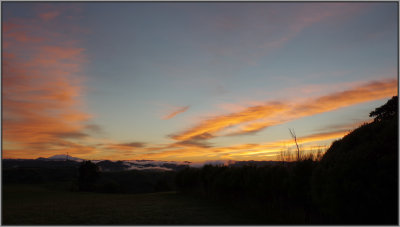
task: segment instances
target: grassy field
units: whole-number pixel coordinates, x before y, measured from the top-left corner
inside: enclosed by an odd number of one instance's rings
[[[22,225],[29,224],[54,224],[94,224],[98,225],[117,224],[195,224],[255,224],[256,219],[222,204],[218,204],[198,198],[192,197],[171,192],[140,194],[111,194],[72,192],[55,187],[50,188],[45,185],[3,185],[2,224],[18,224]]]

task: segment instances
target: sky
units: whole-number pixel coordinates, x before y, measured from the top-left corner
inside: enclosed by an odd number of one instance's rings
[[[369,120],[369,112],[382,105],[398,92],[398,2],[121,2],[117,3],[107,2],[2,2],[2,158],[35,158],[63,154],[86,159],[185,161],[197,162],[215,160],[279,160],[283,151],[294,151],[295,145],[288,129],[295,131],[301,149],[304,153],[325,150],[330,144]]]

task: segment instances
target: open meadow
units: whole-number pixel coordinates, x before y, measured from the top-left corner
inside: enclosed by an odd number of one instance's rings
[[[3,187],[3,203],[2,224],[5,225],[58,225],[63,224],[74,225],[78,224],[80,225],[91,224],[98,225],[121,224],[127,225],[142,224],[228,224],[253,223],[255,220],[226,206],[190,196],[186,196],[173,192],[168,192],[137,194],[110,194],[83,192],[71,192],[63,189],[64,185],[47,184],[37,185],[20,185],[7,185]]]

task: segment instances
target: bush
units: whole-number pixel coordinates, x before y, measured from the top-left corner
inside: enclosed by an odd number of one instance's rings
[[[78,183],[80,192],[81,191],[93,191],[95,188],[95,183],[96,181],[99,177],[99,170],[98,166],[90,161],[85,161],[80,165],[79,170]]]

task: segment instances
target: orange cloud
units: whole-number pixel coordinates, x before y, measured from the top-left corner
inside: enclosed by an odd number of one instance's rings
[[[188,110],[189,108],[189,106],[183,106],[185,107],[181,107],[175,110],[169,114],[163,117],[164,118],[161,118],[165,120],[170,119],[181,113],[182,113]]]
[[[215,149],[214,151],[220,154],[219,158],[226,158],[238,160],[244,160],[248,159],[259,160],[264,160],[267,158],[270,160],[277,160],[282,150],[286,150],[288,147],[295,146],[293,140],[288,139],[274,142],[258,144],[243,144],[225,147],[220,147]],[[304,151],[309,150],[313,150],[315,146],[314,144],[309,145],[312,143],[321,142],[334,139],[338,139],[342,137],[350,131],[348,130],[341,130],[329,132],[319,133],[314,134],[303,137],[298,137],[298,144],[301,145],[301,150]]]
[[[147,153],[134,156],[130,157],[136,159],[150,159],[154,160],[175,161],[187,161],[188,159],[193,160],[207,160],[211,157],[215,157],[212,152],[204,152],[208,150],[198,149],[192,149],[194,148],[188,149],[179,149],[175,148],[175,149],[168,150],[156,153]]]
[[[8,29],[3,33],[3,37],[9,44],[3,48],[3,57],[2,62],[3,68],[3,135],[4,141],[3,158],[31,158],[69,152],[77,155],[91,153],[96,151],[95,147],[76,142],[85,140],[89,135],[85,132],[86,123],[92,116],[81,110],[82,103],[80,98],[85,89],[83,84],[84,78],[81,74],[85,62],[84,49],[79,47],[63,44],[69,37],[62,35],[62,31],[57,35],[57,39],[51,40],[51,45],[47,43],[48,38],[46,29],[53,33],[57,32],[51,28],[47,28],[45,24],[35,24],[31,26],[25,26],[23,19],[15,19],[15,21],[6,22]],[[58,14],[51,13],[38,15],[43,19],[54,19]]]
[[[209,134],[211,138],[216,136],[239,135],[257,132],[267,127],[280,124],[303,117],[318,114],[361,103],[380,99],[392,96],[397,93],[397,79],[387,79],[382,81],[374,81],[352,88],[348,90],[327,95],[311,99],[301,103],[279,102],[269,103],[262,105],[249,107],[238,112],[214,117],[201,122],[197,125],[186,131],[170,136],[176,140],[187,140],[205,134]],[[233,126],[237,128],[232,129]]]
[[[293,104],[291,110],[284,113],[277,118],[270,120],[275,121],[279,124],[303,117],[331,111],[341,108],[365,102],[377,100],[395,95],[397,92],[398,83],[396,79],[388,79],[381,81],[372,81],[363,85],[361,85],[345,91],[334,93],[309,100],[303,103]],[[247,134],[245,133],[260,131],[266,127],[265,122],[257,123],[252,125],[252,130],[243,130],[236,133],[238,134]]]
[[[213,118],[206,120],[202,122],[198,125],[182,133],[170,136],[176,140],[188,140],[188,139],[206,134],[213,135],[217,132],[219,132],[231,126],[237,125],[239,124],[273,116],[283,111],[287,108],[285,104],[274,102],[276,103],[269,103],[265,105],[256,106],[250,107],[242,111],[235,113],[225,115],[217,116]]]
[[[91,146],[85,146],[77,144],[73,144],[76,146],[70,147],[65,144],[66,145],[61,146],[57,148],[51,148],[51,149],[47,146],[43,149],[32,149],[34,148],[29,149],[29,153],[25,148],[23,149],[11,149],[6,151],[5,149],[3,152],[3,158],[7,159],[10,158],[15,158],[34,159],[40,157],[49,157],[58,154],[64,154],[68,153],[70,155],[77,157],[82,157],[83,155],[90,154],[97,151],[96,150],[95,148]]]
[[[352,122],[341,124],[333,124],[326,126],[322,128],[322,126],[319,130],[315,130],[321,132],[326,131],[327,127],[328,128],[331,130],[338,131],[342,130],[346,130],[356,128],[360,126],[362,122],[363,123],[369,123],[373,122],[373,119],[369,118],[371,119],[364,120],[360,120],[357,122]]]
[[[204,140],[206,137],[202,139],[197,138],[187,141],[182,141],[170,144],[166,144],[158,146],[138,146],[134,142],[131,147],[129,143],[118,144],[114,143],[101,144],[98,146],[108,146],[107,149],[111,149],[113,153],[105,152],[101,154],[101,158],[107,158],[113,160],[129,159],[133,160],[144,159],[171,161],[195,161],[218,160],[280,160],[283,151],[291,150],[295,149],[294,141],[290,139],[264,143],[240,144],[229,146],[209,146]],[[300,147],[304,154],[310,153],[318,151],[321,146],[327,146],[331,140],[338,139],[344,136],[352,129],[360,125],[362,121],[355,123],[342,125],[335,127],[333,131],[321,132],[297,138]]]
[[[157,151],[154,150],[150,147],[144,151],[133,153],[126,153],[125,155],[131,159],[146,159],[170,161],[186,161],[225,160],[280,160],[281,152],[295,146],[294,141],[291,139],[284,140],[257,144],[239,144],[230,146],[214,147],[192,146],[182,146],[177,143],[164,146]],[[341,127],[343,129],[329,132],[317,133],[298,138],[298,143],[301,147],[302,153],[307,153],[318,150],[319,145],[326,145],[327,141],[340,138],[347,134],[351,128]]]
[[[130,142],[132,143],[127,143],[113,144],[109,144],[105,145],[105,148],[108,149],[112,150],[127,151],[132,151],[136,149],[137,148],[141,148],[145,146],[145,144],[141,142]]]
[[[186,140],[175,143],[171,146],[184,147],[196,147],[207,148],[212,147],[209,143],[205,142],[202,140],[197,140],[191,139],[193,140]]]

